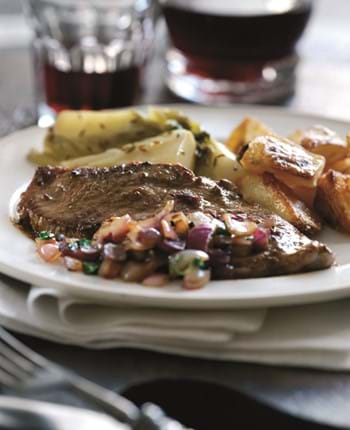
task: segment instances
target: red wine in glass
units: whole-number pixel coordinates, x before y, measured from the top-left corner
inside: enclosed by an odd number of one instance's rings
[[[116,70],[112,72],[96,73],[87,73],[79,71],[62,71],[58,69],[53,65],[46,63],[44,66],[44,82],[47,105],[57,113],[66,109],[73,109],[96,110],[127,106],[133,104],[137,96],[140,84],[140,67],[135,65],[124,69]]]
[[[154,10],[155,0],[27,0],[24,5],[34,30],[33,49],[38,117],[40,125],[49,125],[54,119],[55,114],[64,109],[77,109],[98,110],[126,106],[134,103],[139,91],[144,68],[153,42],[155,17]]]
[[[163,10],[173,47],[168,51],[168,83],[171,89],[180,96],[196,101],[209,102],[242,101],[269,101],[289,94],[293,89],[297,60],[296,45],[304,31],[312,11],[312,2],[307,0],[162,0]]]

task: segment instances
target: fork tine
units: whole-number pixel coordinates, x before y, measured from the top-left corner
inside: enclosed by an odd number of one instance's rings
[[[33,351],[18,340],[5,330],[0,327],[0,341],[1,339],[5,345],[6,343],[8,350],[10,346],[10,348],[16,352],[18,356],[22,358],[23,360],[26,359],[26,361],[36,365],[37,366],[47,368],[50,364],[51,368],[54,365],[43,357]]]
[[[1,355],[7,358],[12,362],[18,366],[20,368],[25,371],[32,372],[37,368],[37,365],[20,355],[14,350],[10,348],[5,344],[3,343],[1,339],[0,340],[0,355]]]
[[[13,377],[8,374],[0,369],[0,386],[6,387],[9,388],[13,387],[17,382],[16,378]]]
[[[0,327],[0,385],[2,385],[16,390],[29,389],[40,389],[51,386],[68,382],[71,388],[76,390],[91,401],[100,406],[120,421],[127,423],[136,424],[139,419],[140,413],[137,407],[131,402],[118,394],[105,389],[88,380],[77,375],[55,363],[50,362],[24,345],[5,330]],[[21,362],[22,366],[18,366],[18,361],[11,363],[10,352],[25,361]],[[28,363],[34,365],[34,371],[31,373],[31,367],[27,368]]]
[[[15,364],[5,357],[1,355],[1,351],[0,354],[0,370],[1,370],[6,373],[12,377],[16,378],[18,380],[24,380],[30,377],[31,373],[26,372]]]
[[[12,388],[29,385],[32,386],[34,381],[36,381],[45,374],[45,379],[48,379],[49,371],[48,364],[49,362],[26,346],[0,327],[0,385]],[[52,371],[55,369],[54,365],[50,367]],[[56,371],[52,374],[55,375]]]
[[[19,341],[6,331],[0,327],[0,384],[9,387],[14,387],[19,384],[27,382],[33,378],[38,370],[47,369],[48,364],[49,362],[26,346]]]

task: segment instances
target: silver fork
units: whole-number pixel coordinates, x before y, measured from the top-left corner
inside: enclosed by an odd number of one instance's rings
[[[81,395],[91,401],[117,420],[127,424],[134,430],[186,430],[181,424],[167,417],[158,406],[151,404],[146,404],[140,409],[127,399],[88,380],[46,359],[29,348],[5,330],[0,327],[0,385],[11,392],[26,393],[41,391],[60,385],[65,385],[76,390]]]

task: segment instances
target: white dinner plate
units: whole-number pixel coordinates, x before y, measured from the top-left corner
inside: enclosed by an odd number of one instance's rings
[[[230,308],[280,305],[313,302],[350,296],[350,251],[349,242],[350,236],[325,228],[319,238],[330,246],[337,256],[337,266],[327,270],[303,274],[243,280],[213,281],[200,291],[183,291],[177,281],[164,288],[148,288],[138,284],[125,283],[119,280],[106,280],[101,278],[67,271],[62,265],[52,265],[42,262],[36,254],[33,242],[11,224],[9,217],[9,202],[15,191],[31,179],[35,169],[26,159],[26,155],[31,147],[36,146],[40,147],[45,131],[34,127],[13,134],[0,140],[0,271],[15,278],[41,286],[52,286],[77,297],[91,299],[109,303],[118,302],[138,305],[177,308]],[[247,115],[256,117],[283,135],[287,135],[298,128],[304,128],[320,123],[333,129],[344,137],[349,130],[349,124],[343,122],[320,117],[294,113],[284,109],[246,106],[223,108],[216,108],[179,105],[177,106],[200,123],[216,137],[225,137],[240,120]]]

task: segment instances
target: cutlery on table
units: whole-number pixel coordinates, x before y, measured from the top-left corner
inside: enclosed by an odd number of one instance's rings
[[[93,403],[118,421],[129,425],[132,430],[186,430],[181,424],[167,417],[159,407],[153,404],[146,404],[140,409],[130,401],[116,393],[102,387],[44,358],[29,348],[5,330],[0,327],[0,384],[8,393],[28,394],[38,392],[50,388],[63,385],[73,389],[80,395]]]
[[[0,396],[0,430],[70,430],[74,429],[85,430],[130,430],[129,426],[119,423],[113,418],[105,414],[81,408],[52,404],[46,402],[29,400],[16,397]]]

